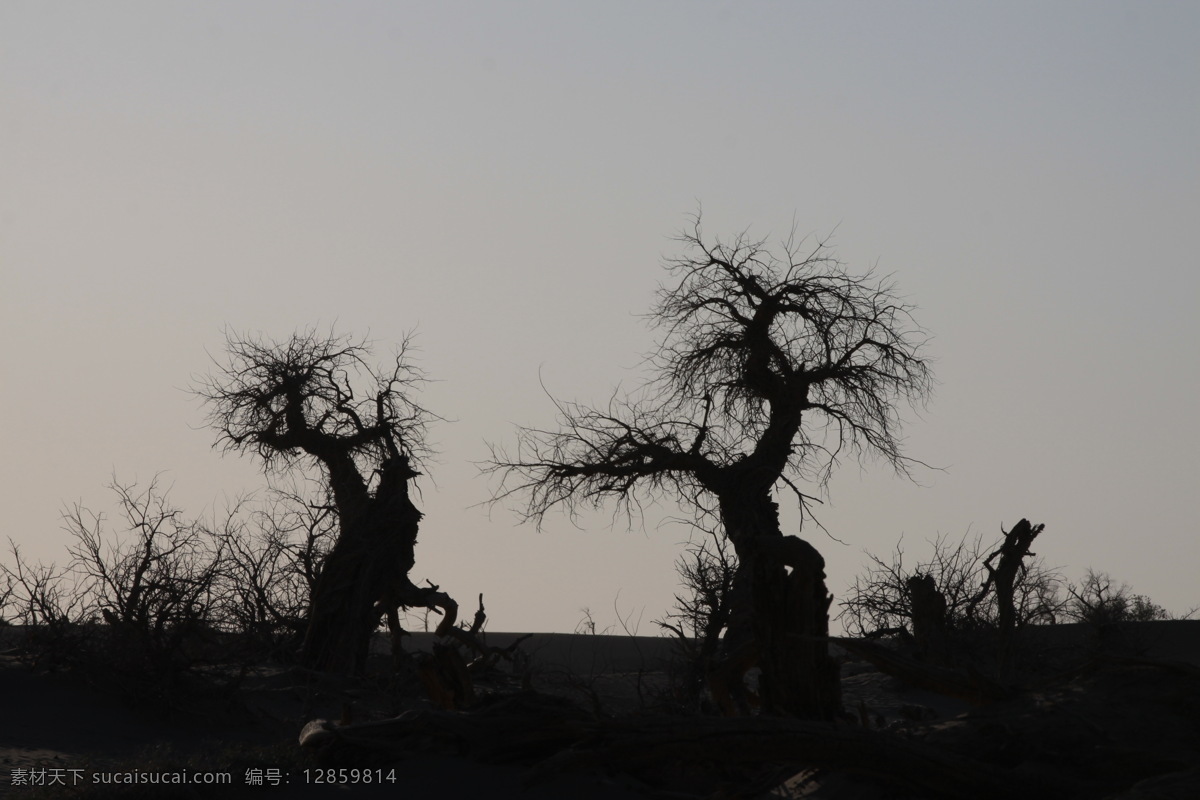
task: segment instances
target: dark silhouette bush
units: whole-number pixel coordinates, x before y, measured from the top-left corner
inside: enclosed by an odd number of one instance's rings
[[[849,635],[870,638],[888,635],[913,635],[913,580],[929,579],[945,600],[944,620],[949,631],[994,630],[1000,622],[996,594],[989,588],[985,553],[998,551],[1000,543],[987,550],[983,549],[981,536],[964,536],[956,542],[943,535],[931,542],[932,552],[928,558],[911,566],[906,565],[902,542],[898,544],[889,562],[869,552],[870,565],[864,575],[857,577],[842,602],[838,617]],[[1040,558],[1022,564],[1014,584],[1014,604],[1017,626],[1060,621],[1066,610],[1066,600],[1062,597],[1063,579],[1054,569],[1046,567]]]

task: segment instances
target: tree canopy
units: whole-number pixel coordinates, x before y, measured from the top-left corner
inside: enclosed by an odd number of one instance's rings
[[[790,236],[778,254],[744,234],[727,243],[706,240],[697,217],[692,229],[680,237],[686,252],[665,265],[670,279],[662,284],[648,320],[659,334],[658,346],[648,359],[652,377],[632,395],[615,395],[604,409],[558,400],[558,429],[521,428],[515,454],[494,447],[491,467],[504,478],[497,499],[520,496],[525,500],[525,517],[539,523],[551,508],[576,509],[613,500],[628,504],[665,490],[703,509],[735,471],[762,489],[782,481],[806,509],[812,496],[799,488],[802,482],[824,487],[842,456],[878,457],[906,475],[912,461],[902,453],[898,405],[924,403],[933,383],[928,361],[921,352],[927,338],[888,278],[853,274],[832,255],[825,240],[809,245]]]

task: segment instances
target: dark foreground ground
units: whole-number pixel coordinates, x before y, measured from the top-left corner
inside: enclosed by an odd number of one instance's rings
[[[772,773],[723,772],[709,764],[676,781],[609,762],[602,768],[538,772],[534,781],[526,763],[487,763],[439,746],[415,746],[363,785],[364,774],[317,772],[326,765],[303,756],[296,741],[305,722],[318,718],[361,724],[429,705],[411,691],[398,693],[383,675],[357,681],[336,681],[297,669],[257,667],[227,692],[211,691],[175,704],[139,708],[115,689],[101,691],[80,678],[32,669],[9,633],[8,649],[0,657],[0,795],[16,797],[438,797],[623,798],[627,797],[914,798],[937,795],[890,779],[871,766],[826,768],[805,765],[803,748]],[[1038,629],[1026,645],[1041,659],[1080,667],[1003,701],[979,704],[918,688],[843,654],[843,702],[851,716],[837,730],[855,725],[1003,770],[1037,789],[1065,778],[1077,797],[1200,799],[1200,620],[1128,624],[1106,636],[1107,659],[1089,660],[1098,645],[1096,631],[1077,625]],[[537,634],[522,649],[529,659],[516,670],[494,675],[483,689],[503,693],[529,689],[570,699],[600,719],[650,718],[671,685],[672,642],[661,638]],[[230,784],[218,792],[198,786],[105,789],[105,781],[146,779],[139,772],[225,772]],[[504,647],[516,634],[489,634],[489,644]],[[429,648],[430,636],[416,635],[411,647]]]

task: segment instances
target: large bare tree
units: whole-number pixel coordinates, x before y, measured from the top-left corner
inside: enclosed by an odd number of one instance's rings
[[[761,700],[766,711],[829,720],[840,707],[838,675],[827,649],[829,595],[824,584],[824,560],[808,542],[782,532],[774,490],[788,490],[800,506],[802,523],[815,497],[801,488],[808,483],[823,492],[835,466],[845,456],[881,458],[905,476],[914,462],[901,453],[899,405],[925,402],[933,380],[922,350],[926,338],[889,280],[849,272],[821,240],[809,246],[791,236],[777,252],[743,234],[728,242],[705,239],[698,216],[681,238],[685,254],[665,264],[669,274],[648,317],[661,336],[649,362],[653,377],[634,395],[615,396],[605,408],[556,401],[560,417],[557,429],[519,428],[515,452],[494,446],[489,468],[503,476],[495,500],[519,496],[526,519],[540,523],[548,511],[560,506],[571,512],[615,500],[626,512],[666,494],[720,523],[739,560],[723,657],[738,681],[747,664],[761,666]]]
[[[408,341],[401,345],[389,367],[378,368],[368,361],[371,352],[365,341],[308,330],[281,341],[228,334],[227,357],[197,390],[207,403],[220,447],[256,455],[268,472],[317,466],[326,482],[340,528],[313,590],[301,658],[311,668],[351,673],[364,667],[371,636],[385,613],[395,635],[399,634],[398,607],[429,607],[444,612],[443,624],[453,625],[458,606],[435,586],[417,587],[409,579],[421,514],[410,498],[410,486],[427,454],[426,429],[434,415],[413,401],[414,392],[424,378],[408,359]]]

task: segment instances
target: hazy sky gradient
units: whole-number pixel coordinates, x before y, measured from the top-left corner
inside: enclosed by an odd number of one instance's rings
[[[484,591],[495,629],[572,630],[588,606],[602,625],[629,614],[646,634],[671,601],[683,527],[609,528],[605,515],[577,528],[554,516],[540,533],[517,525],[509,508],[473,509],[491,493],[476,467],[490,441],[513,442],[513,423],[551,426],[554,410],[539,384],[563,398],[602,402],[618,382],[636,382],[640,357],[654,342],[642,321],[678,231],[701,203],[707,232],[783,238],[794,222],[801,234],[827,236],[850,267],[891,273],[929,331],[939,385],[929,408],[907,425],[907,453],[946,471],[921,471],[914,486],[877,465],[847,464],[835,477],[821,519],[847,546],[806,530],[826,558],[835,595],[861,570],[863,548],[886,554],[901,536],[915,558],[934,535],[981,531],[989,540],[1023,516],[1048,526],[1034,550],[1075,578],[1088,566],[1108,571],[1177,612],[1199,605],[1197,521],[1200,369],[1200,6],[1193,3],[593,3],[52,3],[0,3],[0,272],[3,531],[37,558],[62,556],[61,504],[109,505],[103,484],[164,473],[176,503],[196,515],[265,483],[252,460],[218,456],[189,385],[221,350],[225,327],[280,337],[314,324],[373,337],[385,351],[414,327],[432,383],[422,400],[450,422],[432,431],[441,456],[419,502],[425,514],[414,577],[434,579],[466,605]]]

